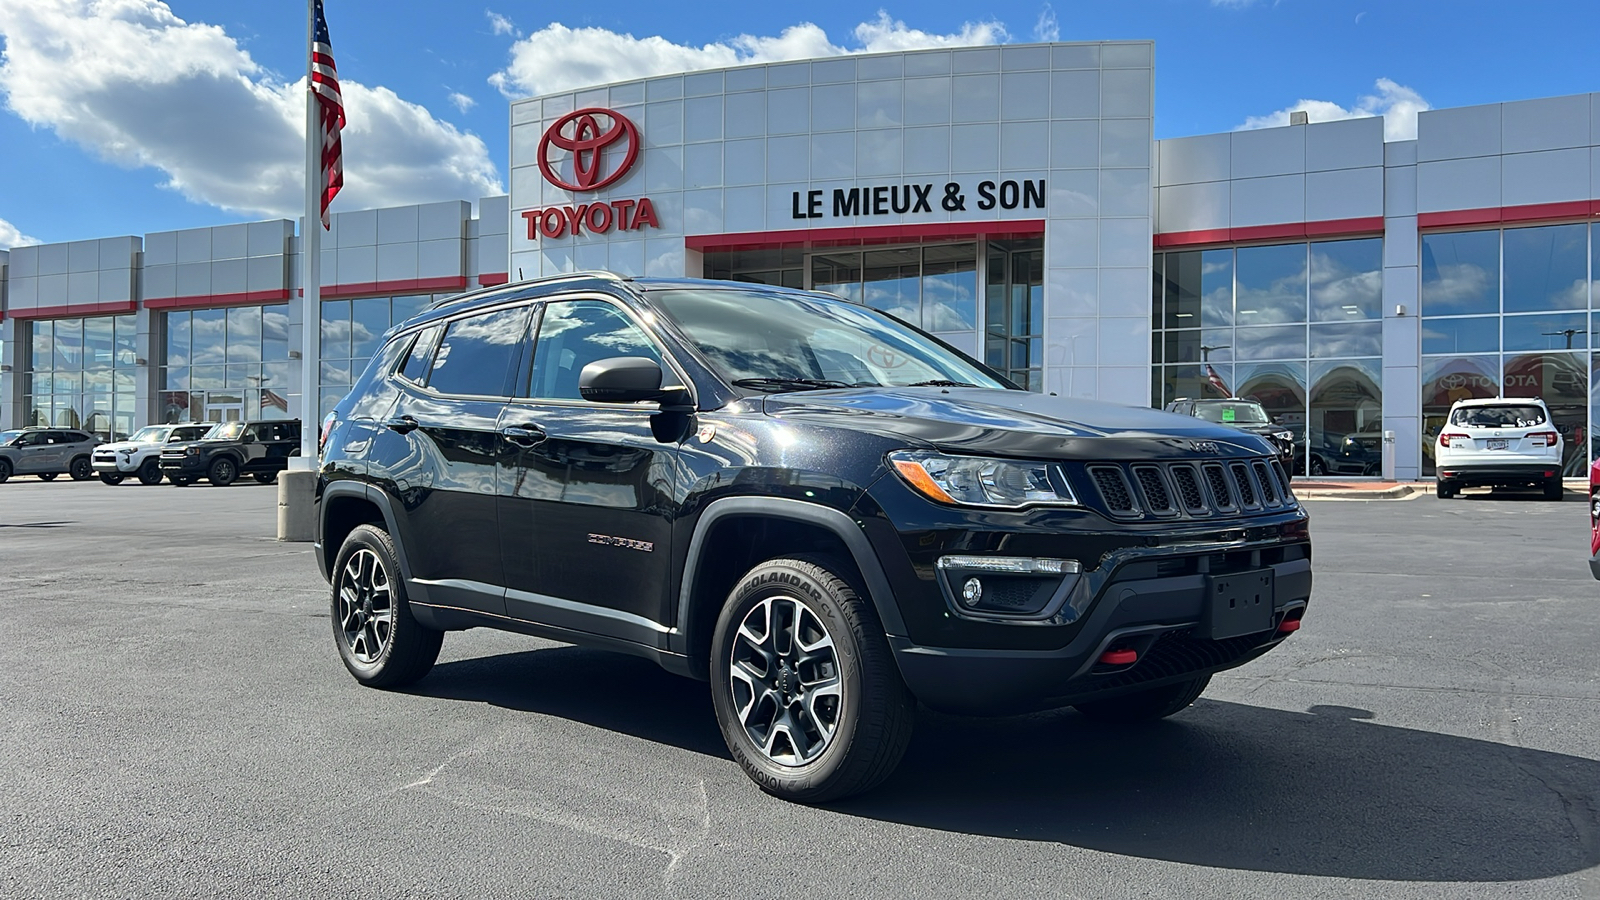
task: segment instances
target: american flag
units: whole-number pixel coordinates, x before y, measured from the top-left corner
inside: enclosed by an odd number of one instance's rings
[[[343,185],[341,140],[340,133],[345,124],[345,116],[322,0],[315,0],[314,36],[311,51],[311,90],[315,93],[320,112],[322,193],[320,207],[322,223],[325,229],[330,228],[329,205]]]

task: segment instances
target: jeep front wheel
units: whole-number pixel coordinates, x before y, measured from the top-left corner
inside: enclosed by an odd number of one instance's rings
[[[213,461],[208,470],[208,481],[215,486],[228,486],[237,478],[238,470],[232,458],[222,457]]]
[[[1198,698],[1208,685],[1210,676],[1204,675],[1197,678],[1119,696],[1076,704],[1074,708],[1083,715],[1102,722],[1119,723],[1132,723],[1152,721],[1170,716],[1188,707]]]
[[[331,607],[332,628],[338,651],[348,671],[363,685],[385,688],[403,687],[421,678],[433,667],[442,646],[443,632],[422,626],[411,613],[393,542],[387,533],[370,525],[360,525],[349,533],[340,549],[333,569]]]
[[[711,665],[712,694],[717,721],[733,757],[763,790],[792,801],[819,803],[867,791],[887,778],[904,755],[914,720],[915,701],[901,679],[874,608],[839,572],[845,570],[832,560],[774,559],[753,568],[734,588],[715,625]]]

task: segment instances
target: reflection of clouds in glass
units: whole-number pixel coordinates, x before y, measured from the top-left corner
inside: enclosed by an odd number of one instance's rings
[[[1431,269],[1436,277],[1423,279],[1421,293],[1425,315],[1442,315],[1477,312],[1497,311],[1496,297],[1499,285],[1493,283],[1492,273],[1483,267],[1472,263],[1439,264]]]
[[[1236,325],[1258,325],[1305,321],[1308,255],[1306,244],[1240,248],[1237,252],[1237,279]]]
[[[1382,323],[1377,321],[1342,324],[1314,325],[1310,327],[1310,355],[1315,358],[1331,358],[1381,356],[1382,348]]]
[[[1325,257],[1320,257],[1314,271],[1311,287],[1311,317],[1313,321],[1336,321],[1365,318],[1378,318],[1381,312],[1382,292],[1382,270],[1352,271]]]
[[[975,329],[976,291],[976,270],[943,274],[927,275],[922,279],[925,313],[924,328],[936,332]]]
[[[197,364],[221,363],[225,360],[226,323],[221,315],[211,317],[196,313],[191,325],[192,363]]]
[[[1203,260],[1201,268],[1202,275],[1213,275],[1231,271],[1231,260],[1225,259],[1214,259],[1210,260]]]
[[[1237,328],[1234,337],[1234,354],[1237,359],[1244,360],[1279,359],[1295,359],[1304,358],[1306,354],[1306,326],[1300,325]]]

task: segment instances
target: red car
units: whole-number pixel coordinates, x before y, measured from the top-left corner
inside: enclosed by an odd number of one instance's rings
[[[1591,532],[1591,558],[1590,562],[1591,572],[1596,579],[1600,579],[1600,458],[1590,466],[1589,477]]]

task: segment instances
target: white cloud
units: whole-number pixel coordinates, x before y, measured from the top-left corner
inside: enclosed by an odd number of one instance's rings
[[[1058,19],[1050,3],[1044,3],[1034,29],[1033,36],[1037,41],[1048,42],[1055,42],[1059,40],[1060,32]]]
[[[155,167],[166,175],[163,185],[196,202],[253,215],[296,217],[303,207],[304,78],[285,84],[259,65],[221,27],[183,21],[157,0],[0,0],[0,34],[6,41],[0,64],[0,90],[9,109],[32,125],[46,127],[122,167]],[[434,118],[424,107],[401,99],[389,89],[341,81],[348,123],[343,135],[346,185],[334,208],[357,209],[495,194],[503,191],[483,140]]]
[[[1306,111],[1311,122],[1331,121],[1374,116],[1383,116],[1385,126],[1385,140],[1391,141],[1416,139],[1416,115],[1432,107],[1417,91],[1386,78],[1380,78],[1375,82],[1376,93],[1360,96],[1354,105],[1347,108],[1331,101],[1303,99],[1288,107],[1262,116],[1252,116],[1234,130],[1246,130],[1289,125],[1289,113],[1296,111]]]
[[[15,247],[42,243],[36,238],[24,234],[10,222],[0,218],[0,250],[9,249]]]
[[[489,10],[484,11],[490,23],[494,35],[511,35],[520,39],[522,35],[513,22],[507,17]]]
[[[934,34],[911,28],[881,10],[875,19],[856,25],[851,46],[834,45],[822,28],[808,22],[790,26],[776,36],[741,35],[701,46],[677,44],[659,36],[641,37],[594,27],[571,28],[556,22],[521,39],[512,47],[510,64],[488,80],[508,97],[515,98],[676,72],[759,63],[850,54],[1003,43],[1009,36],[1002,24],[993,21],[969,23],[953,34]]]
[[[473,98],[467,95],[457,92],[453,92],[449,94],[448,100],[462,113],[466,113],[475,106],[477,101]]]

